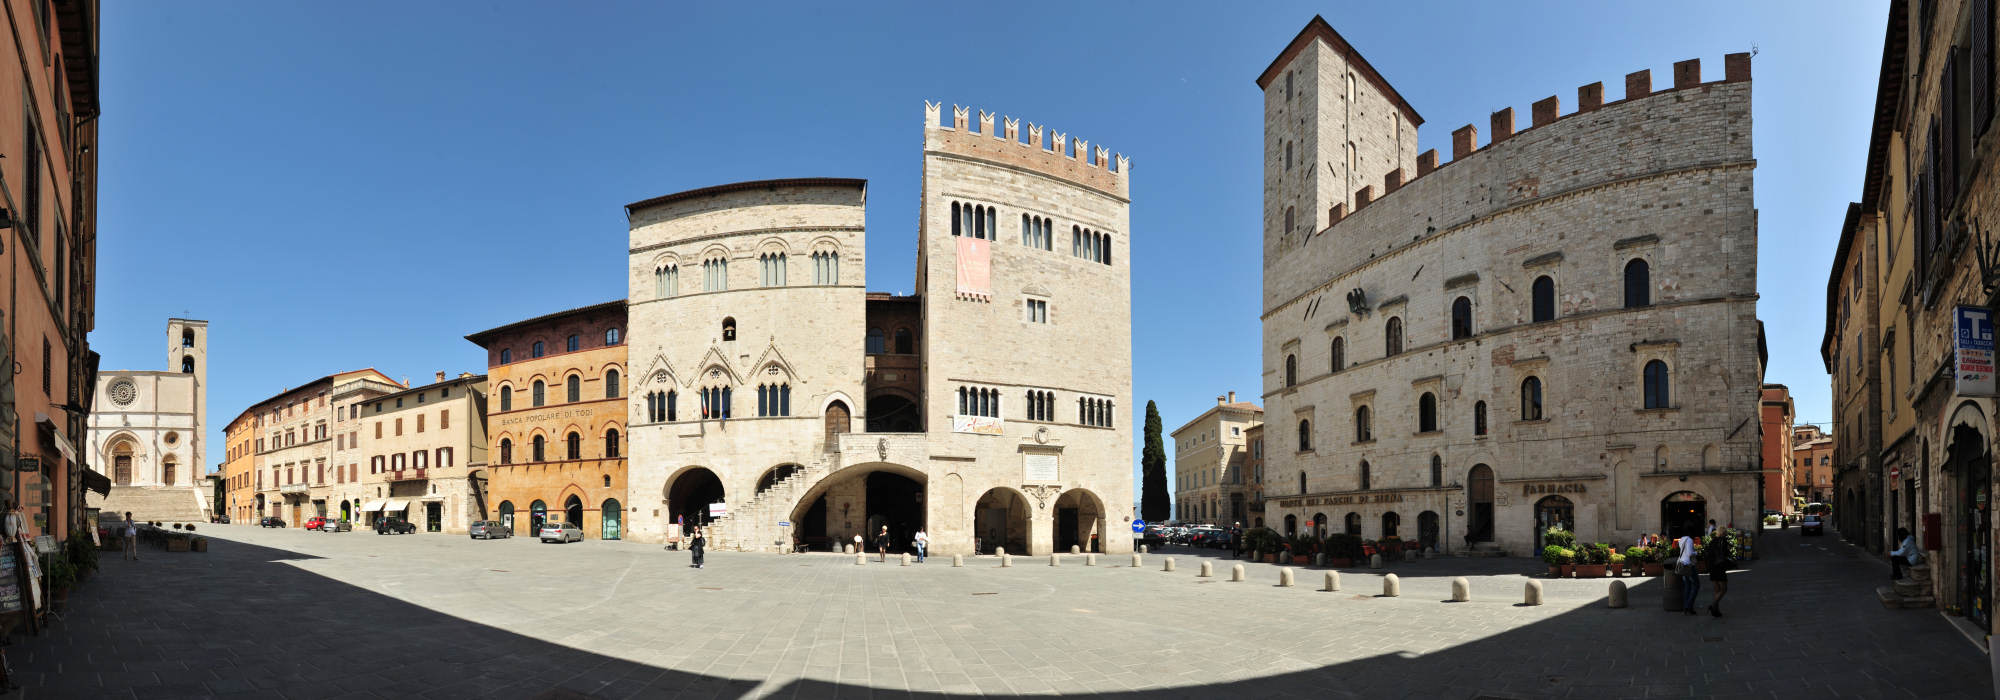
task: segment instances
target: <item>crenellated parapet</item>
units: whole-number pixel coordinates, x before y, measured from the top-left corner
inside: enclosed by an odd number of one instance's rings
[[[950,124],[943,123],[943,103],[925,101],[925,120],[926,150],[930,152],[986,160],[1024,168],[1090,187],[1122,198],[1128,195],[1129,158],[1101,146],[1092,147],[1087,140],[1070,138],[1067,134],[1030,122],[1024,140],[1019,119],[979,110],[975,122],[972,107],[953,105]]]

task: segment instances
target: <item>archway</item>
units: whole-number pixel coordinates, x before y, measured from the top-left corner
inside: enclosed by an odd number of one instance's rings
[[[905,475],[884,471],[875,471],[865,475],[864,511],[866,515],[866,536],[870,549],[874,549],[877,535],[885,525],[889,531],[890,551],[899,552],[907,549],[916,531],[925,527],[924,488],[923,484]]]
[[[842,401],[836,400],[827,405],[824,412],[825,449],[830,452],[838,449],[838,436],[851,430],[851,415],[849,407]]]
[[[1349,512],[1344,519],[1344,533],[1348,535],[1359,536],[1362,534],[1362,518],[1357,512]]]
[[[867,401],[867,415],[865,428],[867,432],[907,433],[920,432],[920,412],[914,401],[900,395],[884,393],[869,397]]]
[[[1492,469],[1484,464],[1477,464],[1470,471],[1468,478],[1468,503],[1470,507],[1467,535],[1468,542],[1489,542],[1493,540],[1494,530],[1494,475]]]
[[[1958,410],[1966,422],[1956,415],[1948,433],[1945,468],[1956,480],[1956,526],[1959,533],[1957,584],[1958,604],[1973,625],[1983,631],[1991,629],[1993,565],[1988,553],[1991,540],[1991,458],[1985,438],[1969,420],[1977,419],[1983,422],[1975,407],[1968,404]],[[1856,492],[1844,512],[1856,514],[1855,520],[1866,521],[1861,517],[1863,497]]]
[[[1324,539],[1330,527],[1330,522],[1327,515],[1322,512],[1314,514],[1309,524],[1311,535],[1316,539]]]
[[[1088,490],[1079,488],[1061,492],[1056,501],[1054,511],[1055,524],[1053,543],[1056,552],[1067,552],[1072,547],[1078,547],[1087,552],[1101,552],[1105,528],[1106,511],[1101,500]]]
[[[1704,533],[1706,514],[1705,498],[1691,491],[1677,491],[1661,500],[1661,517],[1662,529],[1669,538],[1677,538],[1683,536],[1701,537]]]
[[[1418,529],[1418,539],[1420,546],[1427,550],[1434,550],[1438,547],[1440,531],[1439,523],[1440,519],[1438,513],[1431,511],[1425,511],[1419,514]]]
[[[584,511],[582,502],[579,496],[572,494],[564,502],[564,522],[581,528],[583,524],[583,517]]]
[[[703,467],[691,467],[672,478],[666,490],[669,522],[679,526],[683,535],[688,527],[710,523],[710,503],[726,502],[723,484],[715,473]]]
[[[266,498],[264,494],[260,493],[255,495],[255,508],[256,516],[260,518],[265,516]]]
[[[1298,533],[1297,516],[1288,514],[1284,520],[1284,533],[1287,537],[1296,536]]]
[[[511,534],[514,534],[515,524],[515,509],[511,501],[502,501],[499,505],[497,509],[500,521],[505,529]]]
[[[1384,513],[1381,517],[1381,524],[1382,530],[1378,538],[1379,539],[1385,538],[1393,536],[1400,537],[1400,515],[1396,512],[1390,511]]]
[[[134,454],[134,448],[130,440],[122,438],[112,449],[113,479],[115,485],[124,486],[131,485]],[[261,501],[258,507],[261,513],[262,507]]]
[[[802,466],[795,464],[781,464],[769,470],[760,478],[756,488],[756,494],[761,495],[772,487],[802,471]]]
[[[607,499],[602,504],[600,510],[601,533],[600,538],[606,540],[616,540],[621,539],[622,507],[617,499]]]
[[[1575,533],[1574,516],[1574,504],[1564,496],[1552,495],[1540,499],[1534,506],[1534,518],[1532,538],[1535,553],[1539,553],[1543,546],[1543,536],[1550,527],[1558,527],[1570,532]]]
[[[352,520],[351,513],[351,501],[344,500],[339,503],[339,519],[342,521],[348,521]]]
[[[538,499],[531,503],[530,508],[529,529],[528,536],[538,537],[547,521],[547,508],[544,502]]]
[[[1027,553],[1028,521],[1029,506],[1023,495],[1011,488],[997,487],[986,491],[975,504],[974,527],[975,551],[979,553],[991,553],[996,546],[1003,546],[1014,552]]]

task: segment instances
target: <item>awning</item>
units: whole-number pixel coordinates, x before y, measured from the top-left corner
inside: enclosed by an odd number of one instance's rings
[[[102,496],[108,496],[112,484],[109,478],[102,474],[90,469],[84,469],[81,474],[84,487],[88,490],[97,492]]]
[[[388,500],[383,508],[384,512],[393,512],[406,510],[409,502],[405,500]]]
[[[76,458],[76,453],[73,447],[63,435],[59,426],[46,414],[37,411],[36,416],[36,423],[49,432],[52,441],[66,460],[74,462]]]
[[[382,510],[382,509],[386,501],[376,500],[367,503],[361,507],[361,512],[376,512]]]

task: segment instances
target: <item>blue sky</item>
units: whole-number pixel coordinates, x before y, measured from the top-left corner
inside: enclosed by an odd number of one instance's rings
[[[869,179],[870,288],[910,292],[923,100],[972,105],[1064,131],[1132,158],[1135,396],[1158,402],[1169,431],[1229,390],[1253,397],[1259,388],[1261,98],[1253,80],[1314,14],[1323,14],[1426,118],[1419,142],[1448,153],[1450,130],[1553,94],[1573,109],[1576,86],[1603,80],[1615,100],[1627,72],[1650,68],[1663,86],[1675,61],[1699,57],[1710,80],[1720,76],[1723,54],[1753,49],[1761,304],[1772,356],[1767,380],[1792,386],[1802,421],[1829,422],[1828,383],[1818,356],[1826,274],[1845,204],[1858,197],[1887,3],[1231,3],[569,3],[152,3],[115,0],[104,5],[98,323],[91,340],[109,368],[163,368],[165,318],[184,315],[211,320],[211,462],[221,458],[220,427],[249,404],[332,371],[371,366],[422,383],[435,371],[483,371],[483,356],[462,335],[536,315],[625,296],[623,204],[664,193],[746,179],[826,175]]]

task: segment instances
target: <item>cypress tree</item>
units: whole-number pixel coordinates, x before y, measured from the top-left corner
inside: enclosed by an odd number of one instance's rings
[[[1162,440],[1162,423],[1155,403],[1149,400],[1146,409],[1142,458],[1142,495],[1141,518],[1150,522],[1164,522],[1170,519],[1172,511],[1166,472],[1166,457]]]

